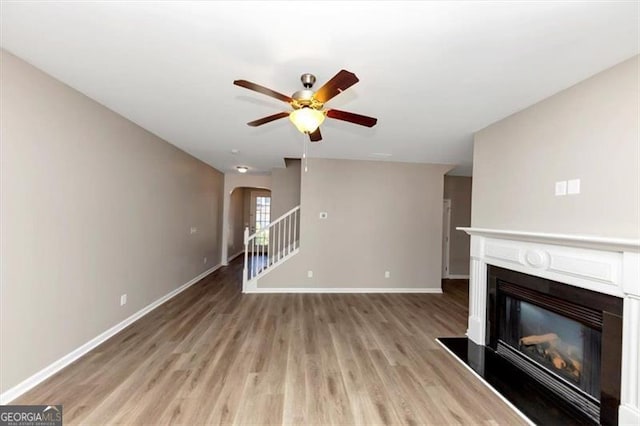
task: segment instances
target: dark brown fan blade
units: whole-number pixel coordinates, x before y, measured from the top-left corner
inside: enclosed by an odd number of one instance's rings
[[[342,70],[326,83],[315,93],[314,97],[320,102],[324,103],[326,102],[350,87],[359,81],[356,75],[346,70]]]
[[[290,97],[282,94],[260,85],[244,80],[236,80],[232,83],[235,85],[249,89],[277,99],[287,103],[289,103],[294,100]]]
[[[309,134],[310,140],[312,142],[318,142],[322,140],[322,137],[319,126],[315,131]]]
[[[281,112],[276,114],[258,119],[248,123],[246,124],[253,127],[256,127],[270,122],[279,119],[290,116],[288,112]]]
[[[332,109],[326,112],[326,116],[331,118],[345,121],[368,127],[373,127],[377,123],[377,119],[372,117],[365,116],[349,112]]]

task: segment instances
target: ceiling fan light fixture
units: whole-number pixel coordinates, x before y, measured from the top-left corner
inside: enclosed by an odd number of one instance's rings
[[[245,173],[247,172],[249,168],[246,166],[237,166],[236,168],[239,173]]]
[[[293,111],[289,114],[289,118],[299,131],[306,134],[312,133],[321,125],[325,118],[325,112],[308,107],[304,107]]]

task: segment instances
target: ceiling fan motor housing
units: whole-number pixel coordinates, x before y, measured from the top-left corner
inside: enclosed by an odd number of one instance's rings
[[[301,81],[305,89],[295,92],[292,96],[293,100],[294,100],[291,104],[294,109],[297,109],[305,107],[310,107],[316,109],[322,108],[322,104],[313,98],[315,93],[311,88],[315,82],[316,78],[313,74],[307,73],[301,75]]]
[[[291,102],[291,106],[295,109],[297,109],[305,107],[309,107],[315,109],[321,109],[324,105],[316,99],[314,97],[315,92],[308,88],[295,92],[292,96],[293,102]]]
[[[309,89],[313,86],[316,81],[316,78],[313,74],[307,73],[301,75],[301,81],[304,87],[308,89]]]

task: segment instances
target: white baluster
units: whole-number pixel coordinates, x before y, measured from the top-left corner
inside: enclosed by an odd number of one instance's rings
[[[281,221],[282,225],[282,237],[283,241],[282,248],[282,256],[284,257],[286,254],[286,221],[288,216],[287,216]]]
[[[255,266],[256,258],[256,250],[255,241],[256,243],[255,234],[252,240],[252,253],[251,272],[251,278],[253,279],[255,275],[255,271],[256,265]]]
[[[288,221],[288,225],[287,244],[287,253],[288,255],[291,251],[291,227],[292,223],[291,216],[289,216]]]
[[[282,225],[281,227],[282,221],[281,221],[279,222],[278,223],[278,249],[277,247],[278,253],[278,262],[281,258],[282,254],[281,249],[282,251]]]
[[[248,245],[249,231],[248,227],[245,227],[244,232],[244,236],[243,240],[244,244],[244,257],[243,280],[243,291],[245,290],[247,281],[248,279]]]
[[[294,234],[293,243],[294,249],[296,248],[297,224],[297,215],[298,211],[295,211],[294,214]]]
[[[283,256],[286,256],[287,252],[286,253],[287,243],[286,237],[287,227],[287,221],[289,217],[290,216],[288,216],[283,219],[283,233],[282,231],[283,237]]]

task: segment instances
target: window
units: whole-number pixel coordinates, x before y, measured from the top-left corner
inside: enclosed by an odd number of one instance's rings
[[[270,206],[271,198],[269,197],[258,196],[256,199],[256,209],[255,222],[256,232],[257,232],[268,227],[270,223]],[[256,245],[268,245],[269,239],[268,231],[264,232],[266,233],[261,234],[256,237]]]

